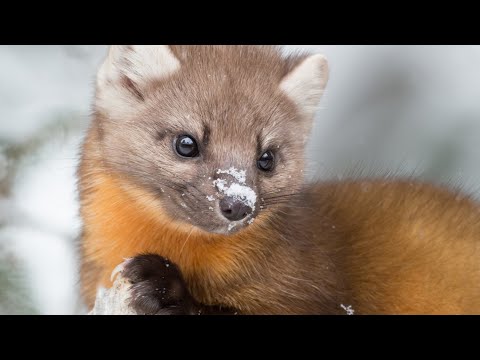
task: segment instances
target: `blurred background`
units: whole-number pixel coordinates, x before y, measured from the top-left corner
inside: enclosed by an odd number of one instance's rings
[[[95,73],[106,52],[106,46],[65,45],[61,46],[0,46],[0,314],[79,314],[87,312],[78,297],[78,262],[75,240],[80,227],[77,199],[75,174],[81,140],[88,125]],[[330,62],[330,80],[317,117],[307,154],[310,161],[308,175],[313,178],[327,179],[388,174],[399,176],[411,175],[420,179],[460,186],[478,198],[480,193],[480,46],[284,46],[284,52],[304,49],[325,54]]]

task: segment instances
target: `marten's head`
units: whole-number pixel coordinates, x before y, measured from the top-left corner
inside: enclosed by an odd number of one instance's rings
[[[144,190],[151,201],[158,203],[173,220],[189,224],[212,233],[231,234],[272,215],[279,206],[290,201],[288,194],[296,193],[303,184],[304,149],[315,111],[326,84],[328,75],[327,62],[323,56],[301,54],[282,56],[279,48],[263,46],[112,46],[98,73],[95,109],[100,149],[104,163],[109,169]]]

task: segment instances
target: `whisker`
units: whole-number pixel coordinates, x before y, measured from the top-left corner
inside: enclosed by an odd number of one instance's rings
[[[191,229],[188,235],[187,236],[185,241],[182,246],[180,250],[180,254],[182,254],[182,252],[188,240],[194,229],[194,226],[191,226]]]

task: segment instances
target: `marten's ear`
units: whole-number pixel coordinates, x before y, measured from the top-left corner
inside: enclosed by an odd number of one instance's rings
[[[107,57],[98,72],[97,79],[97,84],[101,86],[110,82],[122,80],[122,77],[126,77],[137,86],[141,87],[144,84],[152,80],[162,79],[175,72],[181,66],[178,60],[172,53],[168,45],[114,45],[109,48]]]
[[[108,54],[97,74],[97,105],[101,108],[115,112],[115,108],[121,107],[124,110],[130,106],[143,100],[146,85],[155,80],[159,80],[167,77],[177,71],[180,67],[180,62],[174,55],[168,45],[114,45],[109,48]]]
[[[312,119],[324,90],[328,80],[328,63],[325,57],[319,54],[315,54],[307,57],[283,78],[280,85],[281,90],[297,105],[299,109],[307,118]]]

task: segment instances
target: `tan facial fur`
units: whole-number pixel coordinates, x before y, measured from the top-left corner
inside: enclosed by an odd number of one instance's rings
[[[236,180],[217,172],[233,168],[245,172],[246,180],[243,185],[255,191],[257,202],[250,221],[268,207],[262,205],[262,199],[270,197],[276,192],[297,191],[302,184],[304,139],[309,130],[315,108],[319,102],[328,74],[325,59],[319,55],[282,58],[276,49],[271,47],[227,46],[115,46],[110,52],[99,72],[96,103],[97,119],[102,136],[99,145],[104,156],[105,165],[139,185],[161,204],[171,217],[209,232],[233,233],[249,225],[247,221],[237,222],[234,227],[218,211],[218,201],[224,196],[213,184],[219,178],[232,183]],[[174,151],[175,138],[185,134],[191,135],[196,139],[200,149],[200,156],[193,159],[180,158]],[[270,173],[262,173],[256,166],[257,160],[267,149],[275,153],[275,169]],[[292,127],[301,130],[292,133]]]

